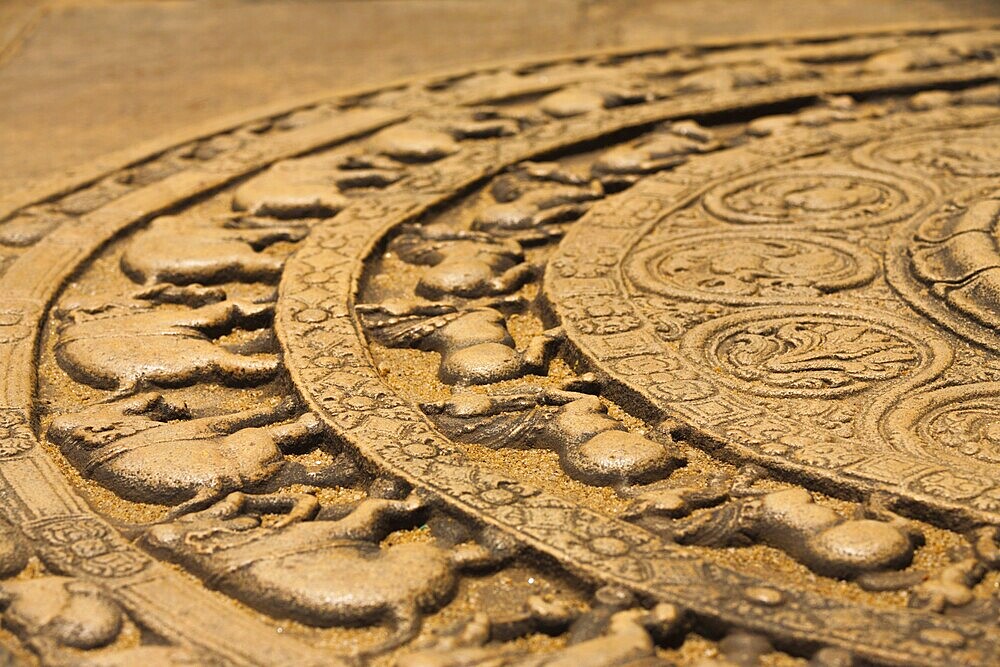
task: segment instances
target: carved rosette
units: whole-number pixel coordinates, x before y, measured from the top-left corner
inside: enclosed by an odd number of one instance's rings
[[[715,302],[736,305],[766,304],[781,300],[805,299],[866,284],[877,275],[877,265],[874,257],[863,249],[838,240],[781,230],[750,232],[730,231],[682,236],[636,253],[625,270],[629,279],[649,291],[689,301]]]
[[[727,222],[738,224],[780,224],[823,229],[835,229],[878,225],[907,217],[920,207],[922,200],[907,183],[885,175],[848,169],[821,169],[767,172],[735,179],[712,189],[704,197],[705,210]]]

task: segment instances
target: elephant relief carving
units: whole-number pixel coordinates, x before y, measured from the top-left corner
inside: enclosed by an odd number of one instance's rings
[[[235,413],[208,417],[193,417],[187,407],[153,391],[108,404],[101,404],[54,418],[47,435],[81,472],[126,499],[142,502],[175,505],[174,516],[205,506],[234,490],[277,488],[285,484],[338,485],[354,480],[358,471],[345,455],[328,466],[312,469],[284,459],[284,453],[314,445],[325,429],[311,412],[290,421],[295,406],[288,404],[268,405]]]
[[[419,630],[423,614],[438,609],[453,598],[461,571],[497,566],[516,549],[498,536],[448,546],[434,541],[405,542],[386,546],[380,543],[396,528],[413,524],[426,514],[428,504],[415,493],[401,499],[367,498],[337,518],[327,518],[315,496],[299,495],[254,496],[234,493],[211,507],[150,528],[145,539],[151,549],[195,573],[219,589],[268,614],[322,627],[385,623],[391,627],[391,638],[366,652],[382,652],[411,639]],[[260,515],[282,513],[277,522],[262,526]]]
[[[302,219],[323,219],[331,217],[348,205],[350,191],[385,187],[400,180],[404,174],[400,165],[389,158],[377,155],[335,155],[331,158],[323,155],[280,162],[242,184],[233,193],[232,210],[252,216],[259,216],[281,220]]]
[[[128,394],[151,386],[168,387],[191,385],[196,382],[215,382],[236,386],[257,384],[271,379],[282,368],[279,358],[272,354],[242,354],[228,350],[214,339],[237,328],[259,328],[270,321],[274,306],[234,300],[225,300],[194,308],[156,309],[133,304],[100,303],[93,306],[77,303],[65,304],[57,311],[58,331],[55,353],[59,365],[75,380],[100,389],[116,390],[120,394]]]
[[[221,225],[212,225],[193,217],[168,216],[155,219],[131,240],[121,258],[121,267],[126,275],[141,284],[169,283],[178,285],[199,284],[216,284],[234,281],[249,282],[275,282],[280,276],[285,260],[283,256],[263,252],[266,248],[280,242],[298,242],[307,236],[308,226],[288,223],[277,224],[258,218],[234,218]]]

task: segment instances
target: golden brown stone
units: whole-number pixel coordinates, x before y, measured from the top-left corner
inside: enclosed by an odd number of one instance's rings
[[[0,482],[3,637],[46,664],[194,664],[618,665],[709,664],[992,664],[1000,652],[995,587],[1000,560],[995,413],[1000,403],[995,279],[1000,29],[982,24],[704,45],[491,67],[309,104],[172,145],[14,207],[0,224],[7,259],[0,277],[0,358],[4,366]]]

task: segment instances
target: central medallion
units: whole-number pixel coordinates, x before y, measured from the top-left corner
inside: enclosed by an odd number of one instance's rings
[[[901,119],[867,121],[838,136],[833,128],[824,137],[820,156],[812,144],[816,135],[805,130],[708,156],[637,185],[615,204],[614,212],[664,202],[653,220],[596,209],[569,233],[552,261],[561,271],[549,272],[546,293],[580,353],[631,395],[641,396],[664,418],[678,418],[711,436],[717,443],[768,465],[824,477],[832,483],[899,494],[942,510],[960,505],[965,518],[993,521],[991,504],[972,496],[1000,494],[990,481],[998,475],[982,437],[962,448],[927,433],[942,429],[943,419],[914,406],[939,405],[932,387],[968,382],[963,366],[955,366],[950,335],[971,331],[973,341],[992,338],[983,329],[1000,311],[1000,292],[989,288],[995,266],[996,189],[979,165],[995,142],[995,118],[926,112]],[[903,178],[870,171],[934,136],[947,135],[961,123],[975,123],[979,145],[974,149],[959,141],[945,149],[950,179],[935,179],[918,169],[932,162],[915,160],[917,167]],[[992,433],[977,390],[968,389],[970,405],[962,407],[963,388],[954,388],[947,418],[979,433]],[[602,271],[581,278],[566,270],[586,248],[608,251]],[[603,330],[595,330],[593,312],[613,303],[614,314]],[[701,390],[681,392],[660,389],[678,382]],[[588,294],[588,307],[575,306],[580,292]],[[901,419],[912,426],[902,431],[889,426]],[[992,360],[1000,347],[978,353]],[[616,330],[613,321],[630,322]]]

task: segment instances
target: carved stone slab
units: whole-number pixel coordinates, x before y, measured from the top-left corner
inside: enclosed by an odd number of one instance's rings
[[[521,665],[994,664],[1000,651],[997,621],[1000,539],[1000,351],[997,347],[1000,201],[1000,29],[982,24],[718,44],[492,67],[320,100],[171,143],[148,155],[82,171],[89,176],[29,201],[5,201],[0,222],[0,378],[0,640],[11,660],[50,664],[226,664]]]

